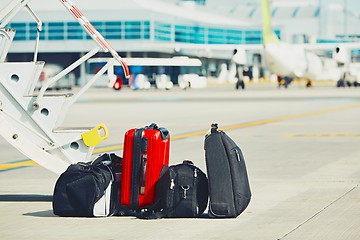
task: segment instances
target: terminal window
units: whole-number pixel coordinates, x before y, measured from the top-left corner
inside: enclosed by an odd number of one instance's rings
[[[162,21],[151,22],[146,20],[144,21],[138,21],[98,21],[92,23],[97,30],[107,39],[124,39],[128,40],[137,39],[150,39],[158,41],[177,42],[199,44],[260,44],[262,41],[262,31],[257,29],[252,30],[230,29],[200,25],[195,23],[187,25],[179,25]],[[91,38],[78,22],[43,22],[43,30],[40,35],[40,40],[90,40]],[[16,29],[15,41],[21,41],[34,40],[36,37],[36,31],[37,27],[36,23],[30,22],[9,23],[9,27]],[[281,31],[275,29],[275,33],[279,36]]]
[[[50,22],[45,24],[49,25],[48,26],[48,39],[51,40],[63,40],[65,39],[64,34],[64,22]]]

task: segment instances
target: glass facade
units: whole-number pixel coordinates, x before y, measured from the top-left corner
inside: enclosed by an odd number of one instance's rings
[[[154,24],[154,40],[165,41],[172,41],[171,37],[172,35],[171,25],[169,24],[156,21]]]
[[[258,29],[247,30],[231,29],[210,26],[173,24],[159,21],[100,21],[91,23],[106,39],[115,40],[149,40],[169,42],[189,43],[196,44],[258,44],[262,43],[262,31]],[[44,22],[42,31],[40,35],[40,39],[49,41],[56,40],[87,40],[91,38],[83,29],[78,22]],[[24,22],[20,23],[12,23],[7,26],[16,29],[16,33],[14,41],[21,41],[34,40],[36,37],[36,23]],[[278,30],[274,32],[279,36],[281,32]]]
[[[68,24],[67,22],[67,27],[66,31],[67,39],[72,40],[78,40],[83,39],[84,35],[84,32],[81,26],[76,22],[69,22]]]

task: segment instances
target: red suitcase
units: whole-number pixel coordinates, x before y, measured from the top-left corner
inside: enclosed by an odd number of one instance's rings
[[[168,166],[169,162],[170,138],[169,131],[165,128],[160,128],[154,123],[144,128],[137,128],[128,130],[125,135],[123,154],[123,168],[121,188],[120,204],[128,207],[133,210],[138,210],[146,207],[152,204],[155,200],[155,192],[156,184],[159,178],[161,170],[164,165]]]

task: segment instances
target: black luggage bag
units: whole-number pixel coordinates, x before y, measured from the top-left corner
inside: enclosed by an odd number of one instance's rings
[[[238,216],[245,210],[249,203],[251,198],[251,192],[244,158],[240,149],[237,145],[225,132],[218,130],[218,124],[212,124],[210,134],[206,135],[204,143],[207,173],[209,184],[209,196],[210,200],[209,209],[209,215],[213,217],[222,218],[233,218]]]
[[[199,217],[206,209],[208,201],[208,181],[205,173],[201,169],[196,166],[189,160],[185,160],[180,164],[169,166],[171,167],[164,166],[161,172],[161,174],[156,187],[156,200],[154,204],[137,215],[137,217],[145,219],[170,218],[186,218]]]
[[[66,171],[59,176],[55,185],[52,204],[54,214],[60,216],[83,217],[87,217],[108,216],[118,214],[122,215],[119,203],[119,199],[120,183],[118,174],[121,174],[121,158],[112,153],[113,154],[104,154],[100,156],[92,162],[85,163],[81,162],[75,164],[71,164]]]

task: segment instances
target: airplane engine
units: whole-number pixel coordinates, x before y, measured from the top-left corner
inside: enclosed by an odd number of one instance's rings
[[[351,57],[350,50],[346,48],[345,47],[340,45],[335,48],[333,52],[333,58],[339,65],[343,65],[351,62]]]

